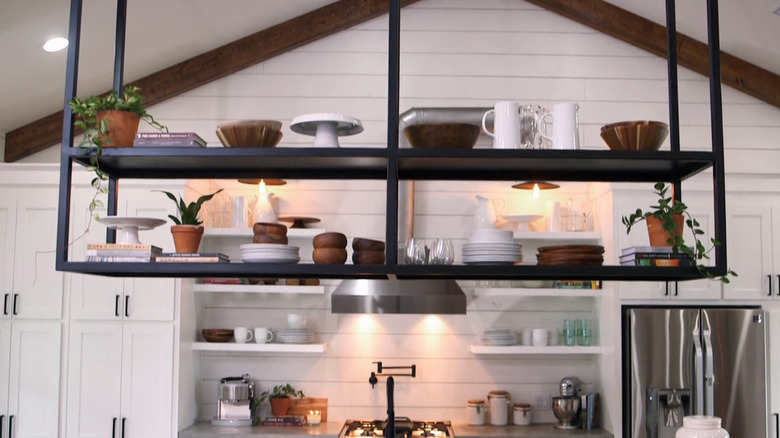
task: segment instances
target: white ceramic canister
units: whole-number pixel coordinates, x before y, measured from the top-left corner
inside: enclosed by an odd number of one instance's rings
[[[515,403],[513,407],[513,421],[515,425],[530,425],[531,421],[531,405],[527,403]]]
[[[508,408],[511,397],[507,391],[503,390],[495,390],[490,392],[488,396],[490,412],[490,423],[493,425],[506,425],[508,422]]]
[[[471,399],[467,401],[467,424],[470,425],[479,426],[484,425],[485,421],[485,404],[484,400],[480,399]]]
[[[683,417],[683,426],[676,431],[675,438],[729,438],[729,434],[725,429],[721,428],[721,418],[712,416],[702,416],[696,415],[694,416],[687,416]]]

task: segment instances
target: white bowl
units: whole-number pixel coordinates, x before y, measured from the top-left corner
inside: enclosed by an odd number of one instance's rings
[[[307,323],[307,319],[305,315],[295,314],[288,314],[287,317],[288,326],[292,328],[302,328],[306,327]]]

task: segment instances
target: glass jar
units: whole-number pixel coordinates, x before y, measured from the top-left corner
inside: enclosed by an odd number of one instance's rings
[[[675,433],[675,438],[729,438],[729,434],[725,429],[721,428],[721,418],[712,416],[702,416],[696,415],[694,416],[685,416],[683,419],[683,426]]]
[[[530,425],[531,421],[531,405],[527,403],[515,403],[513,407],[513,421],[515,425],[522,425],[520,426]]]
[[[484,400],[478,399],[472,399],[467,402],[467,425],[479,426],[484,425],[485,421],[485,404]]]

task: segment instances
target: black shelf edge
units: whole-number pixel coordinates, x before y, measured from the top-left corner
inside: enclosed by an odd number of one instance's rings
[[[218,147],[196,148],[166,147],[127,148],[104,148],[98,162],[101,170],[114,178],[151,178],[170,179],[191,178],[194,174],[202,178],[227,179],[259,177],[289,179],[374,179],[385,180],[387,176],[387,153],[385,148],[295,148],[291,147],[263,148],[228,148]],[[80,164],[88,167],[91,153],[81,148],[70,148],[69,155]]]
[[[392,268],[384,265],[341,265],[234,263],[181,263],[106,263],[66,262],[57,270],[69,272],[117,277],[241,277],[276,278],[385,279],[389,278],[408,279],[454,279],[458,280],[497,279],[578,280],[629,281],[679,281],[704,278],[695,268],[667,268],[604,266],[585,266],[485,265],[481,266],[465,265],[432,266],[410,265],[399,265]]]
[[[496,150],[492,149],[446,150],[399,149],[397,153],[399,178],[413,180],[531,180],[627,182],[667,181],[671,178],[685,179],[714,166],[715,155],[711,152],[678,152],[664,151],[650,152],[575,150],[570,151],[552,150]]]

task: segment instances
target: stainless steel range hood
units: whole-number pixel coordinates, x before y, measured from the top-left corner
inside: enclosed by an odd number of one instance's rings
[[[396,280],[351,279],[342,281],[334,291],[331,298],[331,313],[371,313],[394,314],[466,314],[466,296],[463,291],[454,280]]]

